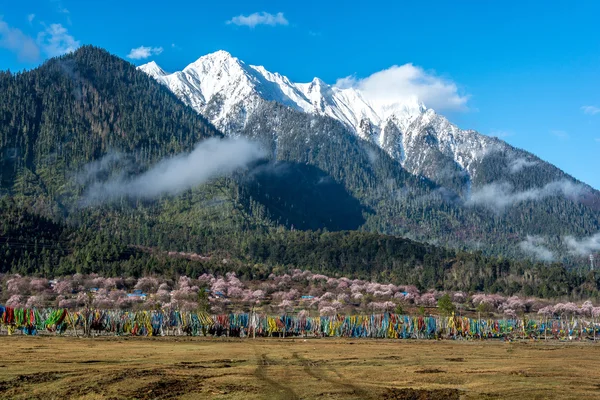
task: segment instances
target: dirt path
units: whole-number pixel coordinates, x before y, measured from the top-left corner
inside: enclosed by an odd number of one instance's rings
[[[333,373],[337,376],[337,379],[333,379],[326,373],[325,369],[321,367],[321,363],[311,361],[298,355],[295,351],[293,354],[293,358],[301,363],[302,366],[305,373],[319,381],[325,381],[335,386],[341,387],[350,397],[346,398],[370,399],[374,396],[367,391],[355,385],[346,379],[332,366],[327,366],[327,370]]]
[[[268,396],[271,398],[278,398],[284,400],[288,399],[293,400],[299,399],[295,392],[290,388],[269,377],[268,375],[269,367],[275,364],[275,362],[268,358],[265,353],[258,355],[258,360],[254,375],[269,386]]]

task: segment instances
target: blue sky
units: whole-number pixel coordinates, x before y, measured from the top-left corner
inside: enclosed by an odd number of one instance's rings
[[[528,150],[600,190],[600,31],[598,27],[599,1],[494,2],[490,1],[428,1],[424,7],[422,2],[364,2],[350,0],[341,5],[323,1],[284,2],[236,1],[208,2],[189,1],[171,5],[163,1],[96,1],[44,0],[21,2],[0,0],[0,69],[18,70],[35,67],[45,58],[84,44],[95,44],[125,58],[142,45],[155,54],[147,59],[129,59],[137,65],[153,59],[168,71],[179,70],[205,53],[224,49],[248,63],[264,65],[267,69],[287,75],[292,81],[309,81],[316,75],[330,84],[350,75],[360,79],[395,65],[411,63],[448,85],[456,85],[456,95],[467,99],[464,107],[439,110],[459,126],[498,136],[515,146]]]

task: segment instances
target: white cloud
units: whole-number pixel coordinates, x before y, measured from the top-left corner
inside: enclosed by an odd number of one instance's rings
[[[536,236],[532,236],[528,235],[526,240],[519,243],[519,246],[522,251],[529,254],[533,256],[537,259],[543,261],[549,262],[554,260],[555,256],[553,252],[545,246],[545,241],[542,237]]]
[[[573,183],[567,180],[562,180],[549,183],[540,188],[534,188],[519,192],[514,191],[514,187],[509,182],[495,183],[486,185],[474,191],[465,204],[473,206],[476,205],[486,207],[500,213],[506,208],[519,203],[527,201],[536,201],[553,196],[563,196],[571,199],[576,200],[586,192],[586,188],[581,185]]]
[[[538,164],[536,161],[532,161],[525,158],[516,158],[512,160],[511,160],[509,164],[509,168],[511,173],[517,173],[526,168],[528,168],[534,166]]]
[[[39,33],[38,35],[37,42],[46,54],[51,57],[57,56],[74,51],[80,47],[80,41],[75,40],[73,36],[69,35],[67,29],[60,24],[52,24],[46,28],[45,31]]]
[[[74,51],[80,46],[80,42],[74,39],[61,24],[53,24],[46,26],[44,30],[38,33],[37,40],[35,40],[18,29],[9,27],[0,17],[0,47],[8,49],[16,53],[20,61],[34,62],[39,60],[41,51],[50,57],[58,56],[70,52]],[[36,14],[30,14],[27,19],[32,22]]]
[[[377,107],[385,108],[398,103],[402,104],[412,102],[416,99],[422,102],[428,107],[438,110],[466,111],[469,96],[460,94],[456,84],[412,64],[406,64],[399,66],[393,66],[385,70],[380,71],[360,80],[352,76],[339,79],[334,86],[341,88],[347,88],[352,87],[361,91],[367,100]]]
[[[40,52],[39,48],[33,39],[29,36],[25,34],[20,30],[16,28],[12,28],[0,18],[0,48],[5,48],[17,54],[19,61],[26,62],[34,62],[39,60]]]
[[[139,46],[141,47],[131,49],[131,50],[127,57],[131,59],[144,59],[149,57],[153,55],[160,55],[163,51],[163,47],[153,47]]]
[[[585,114],[591,115],[595,115],[599,113],[600,113],[600,107],[589,105],[587,106],[582,106],[581,108]]]
[[[209,138],[197,144],[191,153],[184,153],[162,160],[145,172],[134,177],[126,178],[123,174],[103,182],[96,182],[87,190],[83,201],[84,205],[96,204],[123,197],[136,198],[154,198],[167,194],[176,194],[204,183],[212,179],[229,174],[240,168],[245,168],[253,162],[265,156],[265,152],[260,145],[243,138],[237,139],[225,138],[227,139]],[[109,154],[103,159],[90,164],[84,168],[77,178],[78,182],[87,181],[99,172],[104,171],[113,163],[119,160],[123,155]]]
[[[596,234],[589,237],[578,239],[572,236],[565,237],[564,241],[568,248],[571,253],[577,255],[581,256],[585,256],[593,253],[600,250],[600,232]]]
[[[247,26],[253,28],[258,25],[263,25],[274,26],[281,25],[285,26],[290,25],[288,21],[284,16],[282,12],[278,12],[277,14],[272,14],[265,12],[257,12],[247,16],[243,15],[235,16],[230,20],[225,22],[228,24],[232,24],[240,26]]]

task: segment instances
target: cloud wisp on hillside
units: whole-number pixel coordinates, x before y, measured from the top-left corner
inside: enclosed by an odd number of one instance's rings
[[[598,251],[600,251],[600,232],[591,236],[578,239],[572,236],[568,236],[564,238],[564,242],[571,253],[572,254],[580,256],[586,256]]]
[[[512,174],[518,173],[519,172],[527,168],[532,167],[538,165],[538,162],[526,159],[527,158],[517,158],[512,160],[511,160],[509,164],[509,169]]]
[[[519,243],[519,248],[525,253],[532,256],[537,260],[546,262],[550,262],[555,260],[555,256],[553,252],[545,245],[545,239],[541,237],[537,236],[528,235],[526,239]]]
[[[177,194],[215,178],[227,175],[239,169],[243,168],[265,156],[265,152],[257,143],[244,139],[223,139],[211,138],[201,142],[189,153],[180,154],[173,157],[162,160],[142,174],[131,177],[125,177],[126,170],[101,182],[93,182],[86,191],[81,202],[82,206],[89,206],[101,204],[119,198],[135,198],[150,199],[169,194]],[[109,154],[102,159],[85,166],[75,179],[79,183],[90,180],[103,172],[112,164],[120,160],[121,154]]]
[[[507,182],[493,183],[484,186],[474,191],[466,202],[466,205],[475,206],[482,206],[497,212],[502,212],[507,208],[516,204],[527,201],[536,201],[553,196],[563,196],[571,199],[576,200],[588,190],[582,185],[571,182],[567,180],[559,180],[547,184],[539,188],[534,188],[523,191],[515,191],[513,185]]]

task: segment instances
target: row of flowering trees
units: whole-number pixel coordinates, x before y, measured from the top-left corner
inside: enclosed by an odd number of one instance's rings
[[[270,312],[292,312],[299,309],[312,310],[325,316],[338,313],[394,311],[399,307],[435,307],[441,297],[447,294],[458,309],[473,309],[487,313],[499,313],[509,317],[536,312],[546,316],[587,315],[596,317],[600,315],[600,308],[587,301],[580,306],[574,303],[552,303],[546,300],[494,294],[454,292],[446,293],[433,290],[421,292],[415,286],[387,284],[343,277],[337,278],[296,269],[288,274],[271,274],[266,281],[240,280],[233,271],[221,276],[206,273],[194,278],[182,276],[175,280],[156,277],[128,278],[106,278],[95,275],[75,275],[52,280],[11,275],[0,275],[0,302],[12,307],[49,307],[72,308],[87,306],[104,309],[151,309],[166,307],[193,310],[204,308],[210,312],[242,311],[257,307],[267,308]],[[143,299],[130,295],[134,290],[145,294]]]

